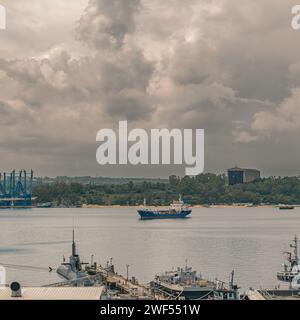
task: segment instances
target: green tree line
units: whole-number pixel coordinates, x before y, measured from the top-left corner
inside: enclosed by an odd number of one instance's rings
[[[105,205],[135,205],[142,204],[145,197],[148,205],[167,205],[175,199],[178,198],[178,194],[182,194],[185,200],[192,204],[230,204],[234,203],[273,204],[283,203],[296,204],[300,204],[300,179],[297,177],[272,177],[260,179],[254,182],[229,186],[225,175],[219,175],[208,173],[192,177],[186,176],[182,178],[175,176],[170,176],[168,183],[160,182],[133,182],[131,181],[126,184],[110,184],[101,185],[59,182],[51,184],[38,184],[34,186],[33,192],[38,202],[51,202],[56,206],[80,206],[84,204]]]

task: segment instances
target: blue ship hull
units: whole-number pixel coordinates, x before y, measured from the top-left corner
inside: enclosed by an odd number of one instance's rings
[[[139,214],[142,220],[161,219],[181,219],[186,218],[191,214],[192,210],[182,210],[178,212],[174,213],[162,213],[158,211],[144,210],[138,210],[138,214]]]

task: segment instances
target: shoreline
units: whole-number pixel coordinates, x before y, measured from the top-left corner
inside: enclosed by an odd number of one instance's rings
[[[270,205],[258,205],[250,206],[246,204],[244,205],[227,205],[221,204],[223,205],[191,205],[191,208],[202,208],[206,209],[213,208],[230,208],[234,209],[241,208],[273,208],[279,206],[274,204]],[[133,208],[134,209],[144,208],[146,206],[142,205],[135,206],[133,205],[129,206],[125,205],[124,206],[120,205],[84,205],[80,207],[86,209],[102,209],[100,208],[107,209],[116,209],[120,208],[129,209]],[[147,208],[151,208],[160,209],[168,207],[169,206],[147,206]],[[295,207],[299,206],[300,205],[295,205]]]

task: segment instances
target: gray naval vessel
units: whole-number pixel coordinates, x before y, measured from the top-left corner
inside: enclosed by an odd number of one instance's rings
[[[93,268],[88,266],[88,263],[81,262],[80,256],[77,254],[74,233],[73,229],[72,238],[72,253],[69,258],[69,262],[65,262],[65,258],[62,264],[58,267],[56,271],[59,276],[77,286],[92,286],[96,284],[96,282],[100,280],[96,277],[94,271],[93,273]]]
[[[290,250],[283,252],[285,259],[281,270],[277,274],[277,279],[284,284],[283,288],[280,288],[281,285],[275,286],[274,289],[263,289],[255,290],[250,288],[247,295],[250,300],[299,300],[300,296],[300,269],[298,253],[298,239],[296,235],[289,247],[294,250]]]
[[[298,240],[297,236],[295,236],[292,243],[290,244],[290,248],[292,248],[293,252],[288,251],[284,252],[284,254],[286,258],[286,260],[282,266],[282,270],[278,272],[277,273],[277,279],[281,281],[290,283],[293,282],[293,279],[300,274],[300,269],[298,253]]]
[[[210,297],[207,299],[212,300],[239,300],[244,299],[244,296],[240,295],[239,291],[239,287],[235,284],[234,283],[234,271],[233,269],[230,276],[230,280],[228,286],[224,281],[218,280],[216,280],[215,284],[215,288],[213,297]]]
[[[208,280],[202,278],[202,276],[197,274],[197,272],[187,265],[183,268],[179,267],[176,270],[168,271],[160,275],[156,275],[154,280],[150,283],[150,287],[152,291],[162,294],[170,298],[177,299],[185,299],[189,300],[204,299],[214,296],[215,283]]]

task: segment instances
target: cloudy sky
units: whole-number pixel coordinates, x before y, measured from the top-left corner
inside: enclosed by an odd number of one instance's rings
[[[96,134],[99,129],[116,127],[119,120],[129,120],[131,128],[202,128],[206,130],[205,171],[221,172],[234,165],[261,169],[264,175],[291,175],[300,173],[300,32],[291,28],[291,8],[298,1],[286,0],[166,0],[0,0],[7,10],[7,30],[0,32],[0,133],[1,171],[16,168],[33,168],[38,175],[149,176],[165,176],[185,173],[183,168],[149,166],[145,167],[100,167],[96,161]]]

